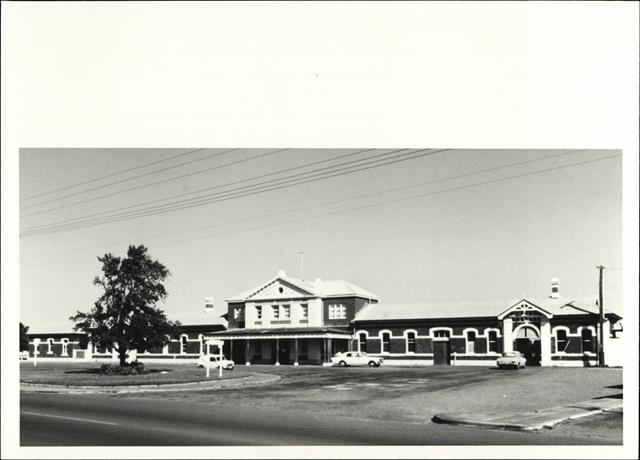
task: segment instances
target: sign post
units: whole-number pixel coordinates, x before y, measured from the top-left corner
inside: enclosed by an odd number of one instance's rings
[[[213,345],[218,346],[219,350],[219,378],[222,378],[222,367],[223,349],[224,341],[220,340],[213,339],[209,339],[205,341],[207,346],[206,361],[206,377],[209,378],[210,376],[210,351],[209,346]]]
[[[35,338],[34,341],[34,367],[38,366],[37,365],[37,359],[39,348],[40,340],[39,338]]]

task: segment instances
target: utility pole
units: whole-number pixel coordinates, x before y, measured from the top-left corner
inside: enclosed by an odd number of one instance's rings
[[[605,267],[601,265],[596,267],[599,271],[599,318],[598,341],[598,363],[599,367],[605,367],[605,359],[603,343],[604,339],[604,323],[605,319],[604,315],[603,294],[603,274]]]

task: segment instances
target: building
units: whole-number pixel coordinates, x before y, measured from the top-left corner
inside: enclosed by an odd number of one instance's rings
[[[345,280],[303,280],[291,277],[280,271],[275,277],[252,289],[227,299],[226,327],[218,325],[183,326],[164,347],[129,356],[148,362],[195,362],[200,355],[207,353],[205,338],[224,340],[224,353],[238,364],[272,364],[276,365],[329,364],[332,356],[340,351],[357,350],[384,357],[386,365],[492,365],[502,352],[515,350],[524,353],[530,366],[597,366],[599,311],[596,296],[561,296],[558,279],[553,279],[550,292],[546,297],[484,302],[382,304],[376,295]],[[30,334],[30,358],[37,348],[39,358],[92,359],[116,359],[112,350],[96,349],[83,334]],[[605,309],[603,342],[606,365],[622,366],[624,353],[622,346],[622,317]]]
[[[325,281],[320,279],[310,281],[293,278],[280,271],[275,277],[250,290],[227,299],[228,311],[224,316],[228,323],[228,330],[211,335],[225,341],[225,353],[237,363],[256,364],[327,364],[335,353],[347,350],[351,347],[353,327],[352,322],[357,313],[366,306],[378,303],[378,296],[344,280]]]
[[[237,363],[310,364],[329,363],[332,355],[339,351],[356,350],[384,357],[386,364],[427,365],[491,365],[503,351],[520,351],[532,366],[597,366],[599,309],[595,297],[560,296],[558,279],[552,280],[550,296],[542,298],[526,298],[503,301],[396,305],[379,303],[377,296],[346,281],[305,281],[287,276],[280,271],[276,277],[253,289],[227,300],[228,310],[225,315],[230,329],[212,335],[226,342],[225,349]],[[609,365],[622,365],[621,316],[606,310],[604,346]]]

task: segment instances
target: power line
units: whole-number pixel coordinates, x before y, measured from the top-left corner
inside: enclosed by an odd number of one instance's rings
[[[196,238],[168,242],[149,246],[153,248],[166,246],[214,238],[265,228],[312,219],[377,207],[409,200],[438,195],[454,191],[458,191],[484,185],[508,181],[514,179],[546,173],[553,171],[611,159],[620,157],[620,155],[613,155],[569,164],[568,164],[525,173],[469,184],[431,192],[423,193],[406,197],[340,210],[331,211],[313,216],[306,216],[298,218],[231,231],[223,233]],[[86,260],[86,258],[75,258],[73,259],[65,259],[45,264],[39,264],[23,266],[23,268],[51,265],[66,262],[82,260]]]
[[[195,194],[229,185],[233,185],[262,177],[273,175],[287,171],[291,171],[334,160],[351,156],[373,150],[374,149],[365,149],[344,155],[340,155],[332,158],[314,162],[299,166],[290,168],[259,176],[254,176],[250,178],[202,189],[198,191],[188,192],[170,197],[136,204],[114,209],[91,215],[91,217],[107,213],[170,200],[181,196],[185,196]],[[209,171],[213,169],[207,169],[195,173],[177,177],[120,191],[105,195],[84,200],[38,212],[21,216],[28,217],[44,214],[53,211],[85,203],[102,199],[119,194],[134,190],[164,183],[174,180]],[[250,158],[229,164],[223,165],[224,166],[232,165],[251,160]],[[263,156],[282,152],[288,149],[282,149],[274,152],[269,152]],[[261,158],[261,155],[253,158],[254,159]]]
[[[200,197],[182,202],[158,206],[154,208],[128,212],[96,219],[98,214],[77,219],[64,220],[41,226],[28,228],[23,232],[22,236],[37,234],[50,233],[114,222],[185,209],[197,206],[244,197],[275,190],[342,175],[395,163],[440,152],[434,152],[414,155],[422,151],[410,152],[393,157],[391,161],[368,167],[360,167],[338,174],[332,174],[332,170],[320,174],[324,176],[309,180],[292,184],[282,184],[274,186],[267,183],[272,181],[268,181],[257,186],[244,187],[239,189],[223,192],[209,196],[204,199]],[[335,169],[348,163],[320,169]],[[415,155],[414,157],[395,159],[397,156]],[[367,163],[366,165],[386,160],[382,159]],[[288,178],[281,178],[274,181],[282,181]],[[360,163],[368,159],[355,160]],[[302,174],[309,174],[320,170],[307,172]],[[398,151],[384,153],[386,154],[399,152]],[[353,165],[347,168],[354,168]]]
[[[167,233],[153,236],[146,238],[151,239],[204,230],[250,221],[317,208],[377,196],[423,186],[477,175],[522,165],[546,160],[568,155],[582,151],[582,149],[578,149],[559,153],[543,157],[511,163],[499,166],[441,178],[419,183],[380,191],[368,194],[360,195],[354,197],[326,202],[311,206],[301,207],[279,212],[266,214],[214,225],[185,231]],[[124,244],[131,240],[107,243],[102,245],[82,248],[77,250],[91,249],[105,245]],[[58,253],[50,253],[49,255],[54,255]]]
[[[134,176],[92,188],[68,194],[63,196],[27,206],[24,206],[20,209],[27,209],[62,200],[71,197],[94,191],[103,189],[108,187],[144,177],[156,174],[190,164],[218,157],[232,152],[239,149],[230,149],[205,157],[196,159],[181,163],[157,170]],[[40,213],[33,213],[22,216],[23,217],[27,217],[38,214]],[[135,189],[144,187],[144,186],[133,188]],[[122,193],[123,192],[117,192],[113,194]],[[65,207],[67,206],[62,206],[56,209]]]
[[[21,201],[27,200],[42,196],[47,195],[79,186],[94,182],[124,173],[143,168],[171,160],[177,158],[186,156],[206,149],[203,148],[197,148],[199,149],[192,150],[148,163],[129,168],[88,180],[67,186],[41,193],[20,198]]]

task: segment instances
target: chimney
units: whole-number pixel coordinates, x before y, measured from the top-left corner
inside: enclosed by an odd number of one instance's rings
[[[559,288],[560,282],[558,278],[552,278],[551,281],[551,293],[549,297],[553,299],[558,299],[559,297]]]
[[[277,276],[280,277],[286,277],[286,274],[284,270],[280,270],[277,272]]]

